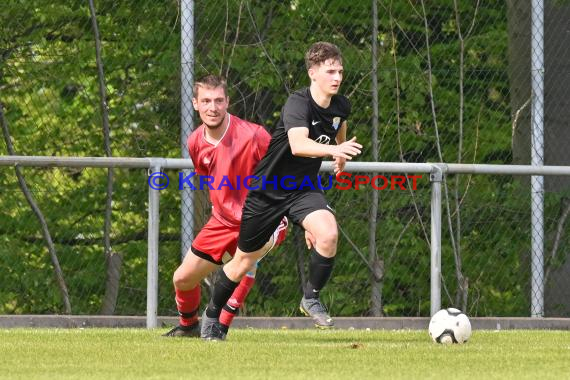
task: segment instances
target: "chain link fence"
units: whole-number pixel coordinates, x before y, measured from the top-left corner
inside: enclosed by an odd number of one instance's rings
[[[345,74],[342,90],[350,99],[354,110],[349,120],[349,133],[365,145],[360,161],[477,163],[482,164],[530,164],[532,151],[531,72],[544,73],[544,159],[545,165],[570,165],[567,90],[570,80],[567,24],[570,6],[566,1],[544,0],[544,68],[531,70],[531,40],[543,38],[532,34],[531,1],[315,1],[212,0],[207,2],[154,1],[7,1],[0,24],[0,98],[4,139],[2,154],[73,156],[181,157],[181,125],[192,128],[201,122],[180,106],[189,67],[194,78],[209,73],[226,75],[230,86],[231,112],[272,129],[289,93],[309,84],[302,56],[309,45],[322,39],[337,44],[343,51]],[[13,168],[0,168],[0,314],[51,313],[144,315],[146,299],[146,242],[148,190],[146,171],[138,169],[52,169],[22,168],[19,180]],[[341,234],[335,272],[323,295],[334,316],[428,316],[430,311],[430,180],[424,175],[414,191],[409,181],[403,189],[376,191],[368,185],[345,191],[327,190],[327,197],[337,213]],[[532,285],[531,206],[534,199],[529,176],[453,175],[445,178],[443,191],[442,306],[457,306],[473,316],[530,316]],[[570,222],[569,177],[545,177],[543,225],[545,316],[570,316]],[[308,257],[301,232],[296,226],[283,246],[261,262],[256,283],[242,312],[246,315],[296,316]],[[171,278],[188,241],[207,219],[209,206],[204,194],[194,193],[189,201],[172,185],[161,193],[159,315],[175,315]],[[181,43],[181,28],[191,26],[193,41]],[[181,54],[181,48],[194,45],[193,63]],[[171,179],[179,178],[175,171],[166,171]]]

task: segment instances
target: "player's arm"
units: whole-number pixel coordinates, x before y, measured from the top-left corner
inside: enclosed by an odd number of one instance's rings
[[[318,143],[308,137],[309,135],[309,130],[305,127],[296,127],[294,128],[290,128],[287,133],[290,146],[293,155],[301,157],[323,157],[327,156],[340,157],[350,160],[354,156],[360,154],[362,146],[356,142],[356,137],[339,145],[331,145]]]

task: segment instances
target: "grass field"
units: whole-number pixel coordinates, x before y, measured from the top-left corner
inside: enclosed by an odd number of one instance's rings
[[[570,379],[570,331],[475,331],[469,342],[463,345],[445,346],[432,343],[426,331],[383,331],[347,330],[327,331],[305,330],[232,330],[226,342],[206,342],[196,339],[164,338],[159,335],[167,330],[121,329],[0,329],[0,379],[129,379],[386,379],[417,379],[434,378],[475,379]]]

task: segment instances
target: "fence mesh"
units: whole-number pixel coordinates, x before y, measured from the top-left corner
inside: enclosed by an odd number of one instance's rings
[[[291,1],[217,0],[195,2],[188,18],[182,19],[181,1],[6,1],[0,18],[0,102],[3,107],[3,154],[88,156],[181,157],[180,124],[198,126],[199,118],[181,119],[181,48],[194,45],[194,77],[209,73],[226,75],[230,88],[231,112],[272,129],[289,93],[309,84],[302,56],[310,43],[325,39],[338,45],[343,51],[345,75],[341,91],[350,98],[354,111],[349,120],[349,136],[356,135],[364,147],[361,161],[378,161],[507,164],[531,164],[531,135],[531,44],[533,23],[531,1],[391,1],[363,2],[300,0]],[[19,169],[45,222],[33,210],[12,167],[0,169],[0,269],[0,313],[144,314],[146,298],[146,240],[148,191],[146,171],[130,169]],[[376,191],[369,186],[350,191],[328,190],[325,194],[337,212],[341,235],[335,272],[323,295],[333,315],[429,316],[430,234],[430,180],[424,175],[415,190]],[[456,175],[446,177],[443,190],[442,305],[460,307],[473,316],[530,316],[532,285],[531,272],[531,182],[529,177]],[[544,91],[544,165],[569,165],[568,95],[570,80],[567,25],[570,7],[566,1],[544,1]],[[545,316],[570,316],[569,177],[545,177],[544,230]],[[243,311],[245,315],[296,315],[308,257],[301,232],[296,227],[284,246],[261,262],[256,284]],[[161,192],[159,315],[175,315],[171,275],[180,261],[181,235],[189,236],[181,222],[181,194],[174,185]],[[209,214],[205,195],[196,193],[189,209],[196,233]],[[180,29],[193,24],[194,42],[182,45]],[[46,242],[46,227],[54,244],[51,250]],[[373,115],[378,108],[377,128]],[[379,23],[374,33],[373,18]]]

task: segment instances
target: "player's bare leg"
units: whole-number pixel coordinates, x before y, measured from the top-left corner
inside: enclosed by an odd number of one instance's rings
[[[173,276],[173,281],[176,295],[175,297],[177,308],[179,315],[179,325],[168,332],[164,336],[200,337],[200,328],[198,320],[198,311],[200,303],[201,290],[200,281],[210,273],[217,269],[219,266],[209,261],[203,259],[195,255],[190,250],[185,257],[182,263],[175,272]]]
[[[164,336],[173,336],[196,337],[200,337],[200,329],[197,316],[200,302],[201,288],[200,283],[207,275],[218,269],[218,265],[194,255],[192,252],[188,252],[183,262],[175,272],[173,278],[174,285],[176,293],[176,303],[180,318],[179,325],[168,332]],[[255,274],[256,268],[254,267],[243,278],[228,302],[224,307],[220,320],[226,332],[231,324],[236,313],[243,303],[247,295],[251,289],[255,281]],[[208,323],[207,319],[202,323]]]
[[[338,237],[338,232],[336,220],[333,214],[327,210],[317,210],[306,216],[302,223],[305,230],[311,234],[314,240],[311,249],[311,255],[309,267],[309,277],[304,289],[304,296],[300,303],[300,309],[303,314],[312,317],[316,327],[325,329],[334,327],[334,323],[327,310],[320,300],[320,291],[326,284],[331,275],[334,264],[334,258],[336,254]]]

